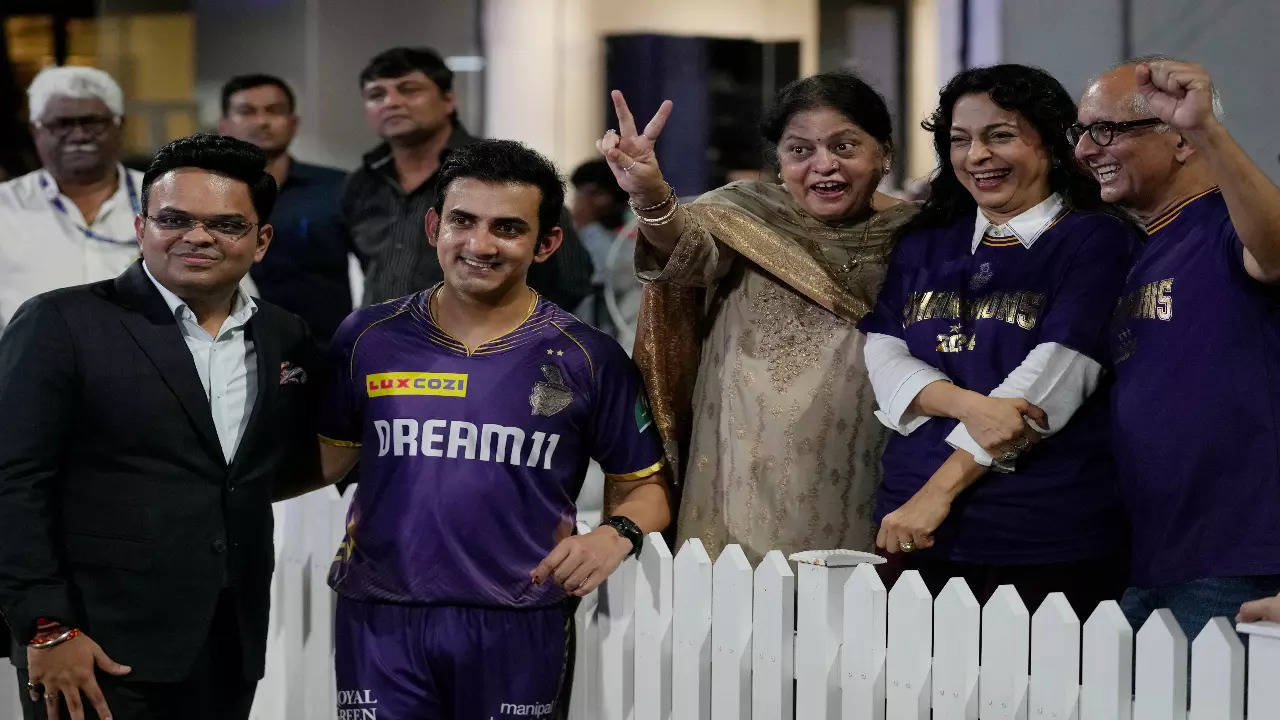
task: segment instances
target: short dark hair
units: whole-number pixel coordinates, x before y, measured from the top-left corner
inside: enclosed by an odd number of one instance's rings
[[[521,143],[511,140],[483,140],[450,150],[439,171],[438,192],[434,207],[438,215],[443,213],[444,200],[451,182],[463,178],[470,178],[489,183],[516,183],[532,185],[540,190],[538,217],[538,236],[543,237],[560,224],[565,192],[564,184],[555,167],[547,158]]]
[[[625,203],[629,198],[629,194],[621,188],[607,162],[602,159],[595,159],[583,163],[574,170],[570,177],[570,182],[576,189],[586,184],[593,184],[602,190],[611,194],[618,203]]]
[[[421,71],[437,85],[442,93],[452,91],[453,73],[447,66],[439,54],[430,48],[422,47],[396,47],[384,51],[373,57],[359,75],[359,82],[362,87],[369,80],[401,77],[414,71]]]
[[[243,90],[264,86],[275,86],[282,90],[288,100],[290,114],[296,111],[296,100],[293,91],[283,79],[272,75],[264,74],[246,74],[234,76],[223,85],[221,91],[221,110],[223,116],[229,115],[231,96]]]
[[[764,115],[761,127],[763,137],[772,145],[777,146],[789,121],[796,113],[822,108],[830,108],[840,113],[877,140],[888,152],[893,150],[891,117],[883,97],[872,87],[854,73],[847,71],[831,71],[792,81],[779,92]]]
[[[172,141],[158,150],[144,173],[141,194],[143,213],[149,212],[149,191],[154,182],[165,173],[180,168],[197,168],[231,177],[247,184],[259,223],[267,222],[276,200],[277,190],[275,180],[266,170],[266,157],[260,149],[249,143],[227,136],[208,134],[197,134]]]
[[[1101,202],[1098,183],[1079,167],[1074,157],[1074,148],[1066,138],[1066,129],[1078,118],[1075,102],[1058,80],[1042,69],[1018,64],[1003,64],[964,70],[954,77],[940,90],[938,107],[920,126],[932,134],[939,165],[930,183],[930,194],[920,213],[900,230],[901,235],[918,228],[943,226],[974,210],[977,202],[956,177],[950,157],[950,131],[955,103],[965,95],[985,92],[998,107],[1019,113],[1036,131],[1050,157],[1049,182],[1051,191],[1062,195],[1069,208],[1118,212]]]

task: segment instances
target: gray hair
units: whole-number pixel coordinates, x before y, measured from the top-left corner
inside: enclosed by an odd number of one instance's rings
[[[1109,71],[1113,71],[1128,66],[1159,62],[1167,62],[1190,63],[1191,61],[1164,54],[1155,53],[1137,56],[1110,66]],[[1145,97],[1139,92],[1134,92],[1129,99],[1130,108],[1136,117],[1147,117],[1152,116],[1152,111]],[[1224,110],[1219,91],[1215,84],[1212,93],[1212,108],[1214,116],[1220,120],[1226,115]],[[1162,125],[1155,129],[1161,133],[1169,129],[1167,125]],[[1092,86],[1101,76],[1091,78],[1088,86]]]
[[[96,68],[71,66],[45,68],[36,75],[27,91],[31,121],[38,121],[42,116],[49,101],[56,96],[78,99],[96,98],[102,101],[113,115],[123,116],[123,93],[120,87],[110,75]]]

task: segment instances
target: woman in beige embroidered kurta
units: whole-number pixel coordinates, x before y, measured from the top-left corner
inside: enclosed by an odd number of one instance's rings
[[[873,415],[874,401],[861,355],[864,338],[854,325],[875,300],[892,246],[892,233],[914,210],[873,192],[888,165],[891,148],[888,113],[876,92],[852,75],[831,72],[796,82],[782,90],[765,124],[765,137],[778,148],[782,183],[734,183],[681,207],[662,179],[652,147],[671,109],[666,103],[642,133],[637,133],[621,94],[614,94],[622,134],[607,133],[598,144],[640,216],[643,241],[637,245],[637,268],[648,283],[635,350],[669,454],[684,474],[677,540],[699,537],[714,558],[729,543],[738,543],[754,563],[772,548],[788,552],[839,547],[868,550],[874,538],[870,514],[885,434]]]
[[[705,330],[692,400],[692,428],[677,529],[678,541],[697,536],[714,558],[729,543],[738,543],[754,563],[772,548],[788,553],[809,549],[846,548],[870,551],[875,535],[871,516],[874,492],[880,481],[880,455],[887,435],[872,414],[876,405],[863,361],[864,336],[850,319],[822,307],[732,249],[715,234],[728,232],[700,211],[723,196],[757,194],[779,201],[778,213],[784,212],[786,193],[778,184],[740,183],[712,193],[693,205],[686,232],[665,264],[645,247],[637,255],[644,280],[708,287]],[[908,206],[897,206],[857,225],[857,232],[841,232],[850,248],[869,260],[874,275],[884,272],[881,256],[891,245],[891,232],[911,214]],[[789,259],[811,272],[824,270],[802,250]],[[777,233],[778,221],[759,231]],[[825,242],[841,243],[835,235]],[[806,219],[795,211],[791,219]]]

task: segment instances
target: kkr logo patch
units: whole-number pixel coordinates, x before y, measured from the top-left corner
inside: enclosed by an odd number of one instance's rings
[[[366,375],[366,386],[369,398],[375,397],[399,395],[421,395],[459,397],[466,397],[468,378],[468,374],[411,372],[393,372]]]

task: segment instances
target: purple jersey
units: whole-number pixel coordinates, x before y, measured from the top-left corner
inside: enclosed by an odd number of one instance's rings
[[[429,290],[358,311],[347,318],[334,338],[335,376],[319,430],[324,441],[361,445],[359,485],[348,516],[348,532],[330,572],[330,585],[342,595],[358,600],[499,607],[539,607],[557,603],[565,597],[554,581],[533,586],[529,573],[574,526],[576,499],[591,457],[611,476],[632,480],[655,473],[662,465],[662,453],[639,375],[629,357],[613,340],[540,297],[526,321],[510,333],[469,351],[431,320]]]
[[[1123,491],[1133,527],[1133,581],[1138,587],[1156,587],[1200,578],[1280,573],[1280,293],[1248,276],[1243,264],[1243,248],[1220,192],[1214,189],[1182,203],[1148,226],[1149,241],[1130,274],[1115,319],[1113,345],[1116,379],[1113,396],[1115,452]]]
[[[894,254],[876,309],[860,323],[861,330],[902,338],[915,357],[941,370],[958,386],[984,394],[992,392],[1038,344],[1055,342],[1105,363],[1108,320],[1141,233],[1117,218],[1098,213],[1068,212],[1026,249],[1018,240],[985,240],[972,252],[974,216],[971,212],[948,227],[917,231],[902,239]],[[1074,415],[1071,422],[1022,457],[1014,473],[988,473],[958,498],[935,537],[936,545],[929,551],[958,562],[1002,564],[1050,563],[1080,560],[1112,550],[1122,534],[1118,498],[1108,446],[1106,383]],[[883,455],[884,474],[875,514],[878,521],[911,498],[954,451],[944,440],[958,421],[934,417],[906,436],[893,434]]]

